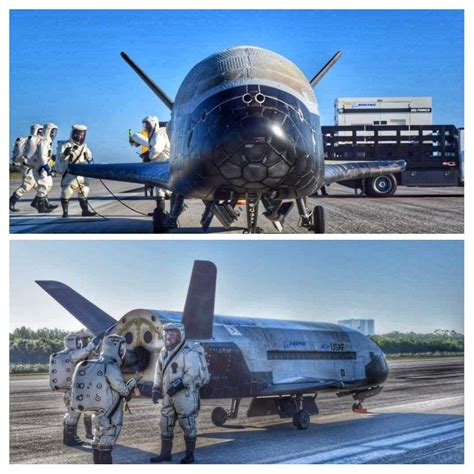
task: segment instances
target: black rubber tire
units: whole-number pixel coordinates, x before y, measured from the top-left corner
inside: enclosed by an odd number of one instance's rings
[[[321,206],[315,206],[313,216],[313,232],[319,234],[324,234],[325,232],[325,219],[324,208]]]
[[[167,229],[165,225],[165,221],[166,215],[160,207],[156,207],[153,212],[153,233],[160,234],[167,233]]]
[[[228,418],[228,416],[227,412],[224,408],[220,407],[217,407],[212,411],[211,418],[212,421],[215,426],[220,427],[224,425]]]
[[[373,178],[366,179],[365,184],[365,195],[372,197],[388,197],[393,195],[396,191],[397,187],[397,183],[396,179],[393,175],[389,174],[390,175],[384,175]]]
[[[296,412],[293,416],[293,423],[295,427],[299,430],[305,430],[309,427],[310,423],[310,417],[309,413],[304,410],[301,410]]]

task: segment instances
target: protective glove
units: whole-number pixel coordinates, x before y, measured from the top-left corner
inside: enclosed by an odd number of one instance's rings
[[[48,164],[44,164],[46,165],[43,165],[42,169],[45,171],[48,176],[51,176],[52,172],[52,171],[49,165]]]
[[[72,149],[71,147],[67,147],[64,151],[63,153],[65,157],[67,157],[72,154]]]
[[[125,401],[128,402],[131,400],[133,392],[133,389],[131,389],[128,395],[124,397]]]
[[[99,333],[101,334],[98,334],[93,338],[91,342],[93,343],[95,347],[98,347],[104,335],[104,333]]]
[[[185,389],[186,388],[183,383],[181,378],[178,378],[172,382],[170,387],[167,392],[167,393],[169,396],[173,396],[174,395],[180,391]]]
[[[152,400],[154,404],[157,404],[160,398],[162,398],[162,392],[160,388],[156,386],[154,386],[152,390]]]

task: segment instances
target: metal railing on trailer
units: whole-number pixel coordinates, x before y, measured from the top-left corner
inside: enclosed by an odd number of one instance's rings
[[[352,126],[323,126],[322,129],[325,158],[329,161],[371,161],[404,159],[407,164],[406,171],[394,176],[394,187],[398,184],[409,186],[462,186],[464,182],[459,140],[460,136],[459,130],[454,125],[419,125],[415,126],[401,125],[356,125]],[[347,183],[353,188],[359,183]],[[379,193],[376,189],[374,195],[384,195]],[[394,190],[390,189],[389,195],[393,194]]]

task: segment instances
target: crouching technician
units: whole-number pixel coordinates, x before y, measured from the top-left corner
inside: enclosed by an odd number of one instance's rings
[[[198,343],[186,341],[184,326],[178,323],[168,323],[163,326],[163,334],[164,346],[159,355],[156,367],[152,396],[153,403],[158,403],[159,399],[163,398],[160,421],[161,441],[161,451],[159,456],[150,458],[150,462],[154,463],[171,460],[175,423],[178,422],[183,431],[186,448],[186,453],[181,463],[186,464],[194,462],[194,453],[197,435],[197,419],[200,407],[200,399],[199,388],[209,382],[209,374],[203,347]]]
[[[82,210],[82,216],[93,216],[97,214],[89,209],[87,199],[89,192],[89,180],[85,177],[73,175],[67,172],[69,164],[89,164],[92,160],[92,153],[85,142],[87,128],[85,125],[77,124],[72,126],[69,140],[62,145],[59,155],[56,161],[55,170],[63,175],[61,181],[61,203],[63,211],[62,217],[68,217],[69,202],[74,192],[78,194],[79,203]]]
[[[100,343],[100,336],[96,336],[86,347],[82,347],[82,338],[76,334],[70,334],[64,338],[64,342],[65,350],[51,355],[49,363],[49,376],[50,386],[53,391],[64,391],[63,401],[66,407],[66,413],[63,420],[63,444],[68,446],[81,445],[82,442],[77,435],[77,429],[80,416],[80,412],[74,411],[71,405],[71,387],[73,375],[76,364],[88,358]],[[92,438],[91,417],[84,416],[84,423],[86,431],[86,437]]]
[[[112,464],[112,449],[121,431],[124,411],[124,400],[128,401],[132,396],[133,390],[136,386],[136,380],[132,378],[125,383],[122,377],[121,368],[126,356],[126,340],[121,336],[113,334],[105,337],[102,344],[102,350],[98,359],[85,361],[77,365],[74,373],[72,389],[72,407],[79,412],[89,412],[95,415],[93,419],[94,436],[92,441],[93,457],[94,464]]]

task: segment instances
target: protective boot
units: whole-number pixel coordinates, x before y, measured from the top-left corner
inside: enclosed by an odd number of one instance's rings
[[[46,199],[46,204],[48,209],[53,210],[57,208],[58,206],[59,205],[50,204],[49,201],[48,197],[44,198]]]
[[[98,448],[93,448],[93,463],[96,464],[101,464],[100,459],[100,452]]]
[[[168,438],[162,438],[161,443],[161,450],[159,455],[155,457],[150,458],[150,463],[159,463],[165,461],[170,461],[172,460],[172,456],[171,452],[172,450],[173,440]]]
[[[37,207],[38,213],[48,213],[52,212],[52,209],[49,209],[47,206],[47,202],[46,198],[38,197],[37,200]]]
[[[112,450],[110,449],[106,450],[99,450],[99,456],[100,464],[112,464]]]
[[[83,420],[86,433],[86,438],[91,440],[93,439],[92,424],[92,418],[90,415],[84,414]]]
[[[83,199],[79,198],[79,203],[82,210],[82,216],[95,216],[96,214],[97,213],[88,209],[88,204],[86,199]]]
[[[11,212],[20,212],[20,210],[16,208],[15,207],[16,203],[18,202],[19,198],[16,194],[17,193],[13,193],[10,198],[9,203],[9,208]]]
[[[185,442],[186,448],[185,457],[181,459],[180,463],[183,464],[189,464],[194,462],[194,452],[196,443],[196,439],[194,438],[185,438]]]
[[[68,212],[69,200],[65,199],[61,199],[61,204],[63,212],[62,216],[63,218],[67,218],[68,216]]]
[[[35,197],[30,204],[30,206],[36,209],[37,209],[38,204],[37,203],[37,196],[35,196]]]
[[[78,446],[83,444],[79,437],[77,435],[77,425],[70,425],[64,424],[63,427],[63,444],[67,446]]]

